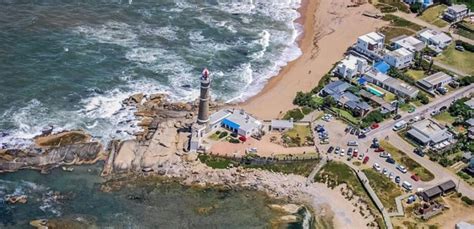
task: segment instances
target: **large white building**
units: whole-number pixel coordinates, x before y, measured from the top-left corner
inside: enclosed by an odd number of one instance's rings
[[[433,30],[428,28],[420,31],[418,34],[419,39],[429,46],[433,46],[436,48],[443,49],[447,47],[452,41],[452,38],[444,33],[436,30]]]
[[[443,72],[437,72],[418,81],[417,80],[417,85],[421,88],[430,92],[436,89],[444,86],[448,84],[453,81],[453,78],[449,75]]]
[[[404,48],[412,52],[421,51],[426,46],[424,42],[412,36],[409,36],[404,35],[396,37],[390,40],[391,42],[391,46],[395,49]]]
[[[396,68],[399,69],[405,68],[411,65],[413,61],[414,57],[414,53],[404,48],[400,48],[395,50],[391,51],[385,53],[384,58],[383,58],[385,62],[391,66]]]
[[[209,128],[208,133],[220,127],[222,127],[242,136],[249,137],[257,133],[262,129],[263,125],[261,122],[243,110],[229,109],[224,109],[210,115],[209,120]]]
[[[453,22],[459,21],[463,19],[465,17],[469,15],[469,8],[464,4],[455,4],[451,6],[450,6],[445,10],[443,14],[443,18],[448,21]]]
[[[383,34],[375,32],[372,32],[358,37],[357,42],[355,46],[355,50],[360,53],[365,55],[376,60],[378,60],[382,59],[382,52],[383,54],[385,36]]]
[[[409,98],[413,99],[418,95],[419,91],[417,88],[405,82],[395,78],[389,76],[383,73],[375,71],[370,71],[365,73],[363,78],[369,82],[381,87],[386,90],[404,98]]]
[[[430,119],[426,119],[412,124],[412,128],[406,134],[412,139],[418,143],[425,146],[429,145],[436,148],[443,148],[450,144],[454,137],[448,130],[448,129],[444,127],[436,122]]]
[[[340,76],[349,80],[350,80],[356,75],[365,73],[368,69],[369,67],[367,61],[365,59],[351,55],[349,55],[339,62],[334,71],[334,73],[335,73]]]

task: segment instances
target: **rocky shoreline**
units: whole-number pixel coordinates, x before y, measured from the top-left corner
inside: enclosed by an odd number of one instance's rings
[[[348,219],[357,217],[356,213],[340,210],[354,208],[351,204],[342,198],[335,198],[334,194],[343,196],[336,191],[327,188],[325,184],[308,182],[305,177],[297,175],[289,175],[256,169],[229,168],[225,169],[213,169],[200,162],[197,158],[197,154],[188,154],[186,151],[190,133],[190,128],[193,123],[196,110],[195,104],[171,103],[167,102],[165,96],[160,94],[152,95],[137,94],[132,96],[123,102],[125,106],[135,106],[137,110],[136,115],[140,121],[141,131],[135,133],[136,139],[121,141],[112,141],[105,150],[100,143],[95,141],[88,135],[80,131],[71,131],[41,136],[35,139],[36,146],[28,149],[5,149],[0,151],[0,172],[12,172],[22,169],[35,169],[44,172],[56,167],[72,165],[91,164],[101,160],[105,160],[103,175],[110,180],[122,176],[156,176],[177,181],[183,185],[202,188],[213,187],[236,190],[246,189],[264,192],[272,198],[282,199],[289,203],[308,206],[312,212],[329,222],[334,221],[335,226],[344,227],[353,223],[335,219],[342,217]],[[295,220],[294,216],[288,216],[282,221],[290,221]],[[104,186],[101,191],[111,191],[110,187]],[[365,226],[366,222],[362,220],[359,224]],[[214,104],[211,109],[215,109],[218,105]]]

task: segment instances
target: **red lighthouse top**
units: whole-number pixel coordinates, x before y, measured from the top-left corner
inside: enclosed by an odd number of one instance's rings
[[[205,68],[202,73],[202,77],[205,81],[206,80],[209,78],[209,70],[206,68]]]

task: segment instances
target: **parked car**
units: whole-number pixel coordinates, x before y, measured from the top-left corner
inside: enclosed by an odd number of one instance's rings
[[[397,184],[400,183],[400,176],[396,176],[395,179],[395,181]]]
[[[358,152],[356,151],[354,151],[352,155],[352,157],[356,158],[358,156]]]
[[[381,168],[379,164],[378,163],[374,163],[373,166],[374,169],[379,172],[380,170],[381,172]]]
[[[407,199],[407,203],[410,204],[416,201],[416,196],[414,195],[410,195]]]
[[[350,130],[350,134],[353,135],[355,132],[355,128],[353,128]]]
[[[369,156],[365,156],[364,161],[363,159],[363,164],[366,164],[369,160],[370,159]]]
[[[425,154],[424,153],[422,149],[420,148],[415,148],[414,151],[414,153],[422,157],[424,157]]]
[[[356,141],[348,141],[347,145],[350,146],[358,146],[358,142]]]
[[[409,182],[405,181],[402,183],[402,187],[404,187],[407,191],[411,191],[413,187],[412,186]]]
[[[331,153],[334,149],[334,147],[332,146],[330,146],[327,151],[327,153]]]
[[[386,175],[388,171],[387,168],[383,168],[382,173],[382,174]]]
[[[380,147],[377,148],[373,151],[376,152],[384,152],[385,151],[384,148]]]
[[[353,148],[351,147],[348,148],[348,153],[352,153],[353,152]]]
[[[430,115],[433,116],[437,115],[439,112],[435,110],[431,112]]]
[[[440,87],[435,90],[437,91],[441,94],[443,95],[447,94],[448,91],[447,88],[443,87]]]
[[[384,151],[385,152],[381,152],[379,155],[380,157],[385,158],[391,158],[391,154]]]
[[[387,162],[391,164],[395,164],[395,160],[393,158],[389,157],[386,159],[386,163]]]
[[[329,144],[328,138],[323,138],[325,139],[321,139],[320,144],[321,145]]]
[[[395,120],[401,119],[399,118],[403,117],[399,114],[396,115],[392,118]]]
[[[347,161],[351,161],[352,159],[353,158],[349,156],[347,159]]]
[[[457,50],[461,52],[465,51],[465,48],[464,47],[460,45],[456,45],[455,48]]]
[[[377,123],[373,123],[370,127],[372,128],[370,129],[375,129],[379,127],[379,124]]]
[[[352,156],[352,152],[347,152],[347,156],[350,156],[348,157]]]
[[[403,166],[401,165],[397,165],[397,167],[396,168],[403,173],[407,173],[407,169]]]
[[[448,108],[446,106],[442,106],[439,110],[441,112],[446,110]]]
[[[358,135],[358,138],[361,139],[366,137],[366,134],[364,133],[362,133]]]
[[[389,179],[393,179],[394,175],[393,172],[390,172],[389,177]]]
[[[418,174],[413,174],[411,177],[413,180],[418,181],[421,179],[416,175]]]
[[[338,145],[335,149],[335,154],[339,154],[340,152],[340,148]]]
[[[340,156],[344,156],[345,152],[345,150],[343,149],[341,149],[340,154]]]
[[[361,153],[360,155],[359,153],[358,160],[362,160],[364,157],[364,153]]]

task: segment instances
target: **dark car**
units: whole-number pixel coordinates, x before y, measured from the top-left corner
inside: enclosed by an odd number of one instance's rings
[[[446,106],[442,106],[439,110],[441,112],[447,109],[447,107]]]
[[[386,163],[387,162],[391,164],[395,164],[395,160],[393,158],[389,157],[386,159]]]
[[[414,151],[414,153],[422,157],[424,157],[425,154],[424,153],[422,149],[420,148],[415,148]]]
[[[395,182],[398,183],[399,183],[401,179],[400,180],[400,176],[396,176],[395,178]]]
[[[334,148],[333,146],[330,146],[327,151],[327,153],[333,153],[331,152],[335,149]]]
[[[395,120],[401,119],[399,118],[403,117],[399,114],[396,115],[392,118]]]
[[[353,135],[355,132],[356,131],[355,128],[353,128],[350,130],[350,134]]]
[[[364,138],[366,137],[366,134],[362,133],[359,135],[358,134],[358,138],[361,138],[359,139]]]

